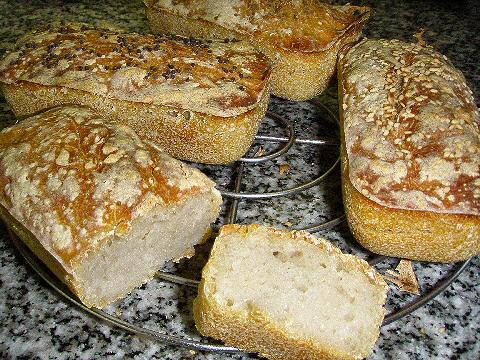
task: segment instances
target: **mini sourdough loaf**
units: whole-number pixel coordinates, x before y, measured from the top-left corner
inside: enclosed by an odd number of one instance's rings
[[[272,94],[291,100],[306,100],[320,94],[328,85],[334,76],[338,51],[343,45],[352,43],[359,38],[364,24],[370,16],[370,9],[366,7],[344,6],[337,6],[321,3],[316,0],[285,1],[281,0],[202,0],[198,1],[182,0],[177,1],[165,0],[145,0],[147,17],[154,32],[171,33],[202,38],[243,39],[250,41],[255,48],[267,55],[273,65],[272,82]]]
[[[373,350],[385,312],[384,308],[388,287],[381,276],[364,261],[352,255],[345,254],[325,240],[318,239],[305,232],[292,232],[254,225],[245,226],[227,225],[222,227],[203,272],[198,295],[194,302],[194,315],[196,326],[202,334],[223,340],[228,344],[250,352],[255,352],[272,359],[359,359],[365,357]]]
[[[207,163],[228,163],[238,159],[248,150],[266,111],[269,95],[270,66],[267,59],[245,42],[207,42],[175,36],[159,36],[122,33],[114,30],[83,24],[50,25],[24,36],[0,64],[0,79],[5,97],[16,115],[31,114],[39,110],[62,104],[81,104],[95,109],[106,119],[131,126],[141,138],[151,140],[163,147],[165,151],[176,158]]]
[[[339,61],[339,92],[342,116],[342,131],[343,185],[345,209],[351,229],[359,242],[375,253],[418,260],[448,262],[462,260],[480,253],[480,116],[472,95],[461,72],[453,67],[447,59],[430,47],[393,40],[366,40],[351,48]]]
[[[123,125],[107,124],[90,110],[82,107],[65,107],[53,109],[27,119],[0,132],[0,199],[2,216],[36,255],[90,307],[104,307],[149,280],[166,261],[192,255],[194,244],[200,243],[219,213],[221,198],[212,181],[200,172],[172,158],[148,143],[142,142],[130,128]]]

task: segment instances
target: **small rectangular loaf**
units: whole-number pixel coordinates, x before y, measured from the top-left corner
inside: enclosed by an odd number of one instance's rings
[[[63,104],[80,104],[94,109],[107,120],[128,125],[142,138],[154,141],[175,158],[206,163],[228,163],[239,159],[249,148],[267,109],[269,94],[270,65],[266,57],[244,42],[203,41],[177,36],[159,36],[124,33],[116,29],[103,28],[81,23],[50,24],[22,37],[14,48],[0,63],[0,80],[5,98],[16,115],[32,114],[39,110]]]
[[[342,174],[345,209],[350,226],[357,240],[368,249],[379,254],[418,260],[446,262],[462,260],[480,253],[480,114],[463,75],[445,57],[428,46],[406,43],[396,40],[364,40],[349,50],[339,60],[339,90],[342,131]]]
[[[212,39],[240,39],[249,41],[257,49],[265,54],[273,64],[272,81],[272,93],[277,96],[292,100],[306,100],[318,95],[329,85],[335,73],[338,50],[344,45],[355,42],[359,38],[364,24],[370,16],[371,10],[367,7],[359,7],[347,5],[339,6],[322,3],[316,0],[287,1],[283,0],[258,0],[254,1],[240,0],[202,0],[198,1],[144,0],[147,15],[152,31],[160,33],[170,33]]]
[[[222,227],[219,235],[216,239],[209,259],[203,270],[198,295],[194,302],[194,315],[196,326],[202,334],[223,340],[226,344],[250,352],[256,352],[271,359],[358,359],[366,357],[372,350],[379,335],[379,329],[385,314],[384,308],[388,287],[382,277],[364,261],[352,255],[345,254],[328,242],[301,231],[289,231],[254,225],[227,225]]]
[[[212,181],[199,171],[169,156],[150,143],[143,141],[127,126],[107,123],[91,110],[83,107],[70,106],[52,109],[24,120],[0,133],[0,200],[2,217],[29,247],[87,306],[101,308],[124,296],[153,277],[165,262],[192,255],[194,245],[201,242],[220,212],[221,197]]]

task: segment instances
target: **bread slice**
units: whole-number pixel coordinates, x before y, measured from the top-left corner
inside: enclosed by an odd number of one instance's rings
[[[140,140],[129,127],[107,123],[90,109],[70,106],[52,109],[24,120],[0,133],[0,199],[2,217],[29,247],[87,306],[101,308],[124,296],[153,277],[155,273],[167,261],[193,255],[193,245],[200,243],[219,214],[221,198],[212,181],[199,171],[170,157],[151,144]]]
[[[194,302],[194,313],[196,326],[202,334],[223,340],[228,344],[250,352],[256,352],[271,359],[357,359],[365,357],[371,352],[376,341],[385,312],[384,308],[388,287],[381,276],[364,261],[352,255],[345,254],[328,242],[301,231],[286,231],[255,225],[227,225],[222,227],[203,272],[198,295]]]
[[[354,43],[360,36],[364,25],[371,13],[370,8],[347,5],[341,6],[332,5],[313,0],[290,1],[276,0],[253,1],[215,0],[184,1],[156,0],[144,0],[146,7],[146,14],[152,31],[156,33],[171,33],[209,39],[240,39],[248,41],[258,50],[265,54],[273,64],[272,79],[272,93],[277,96],[291,100],[308,100],[324,91],[334,77],[338,51],[345,45]]]
[[[143,139],[154,141],[173,157],[196,162],[225,164],[239,159],[250,147],[266,111],[270,92],[269,88],[271,68],[267,58],[245,42],[204,41],[177,36],[156,36],[148,34],[125,33],[117,30],[80,23],[50,24],[23,36],[0,63],[0,81],[5,98],[17,116],[30,115],[40,110],[64,104],[75,104],[87,106],[96,110],[105,120],[130,126]]]

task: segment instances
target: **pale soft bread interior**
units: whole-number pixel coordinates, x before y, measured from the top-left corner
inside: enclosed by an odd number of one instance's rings
[[[171,260],[193,255],[194,250],[193,246],[201,241],[204,235],[208,232],[210,224],[215,220],[220,198],[214,193],[208,193],[195,196],[178,206],[165,208],[161,207],[154,207],[148,214],[134,221],[131,230],[120,238],[110,238],[105,246],[101,247],[98,252],[92,253],[79,265],[75,272],[76,279],[74,285],[78,289],[83,301],[87,304],[107,304],[126,295],[135,287],[139,286],[152,278],[165,262]]]
[[[366,356],[371,350],[378,336],[378,329],[384,315],[385,288],[374,281],[350,261],[352,257],[327,251],[310,242],[267,236],[266,232],[257,232],[252,236],[244,236],[235,233],[225,236],[215,244],[215,254],[208,265],[208,274],[205,280],[205,287],[220,308],[228,312],[233,311],[247,314],[254,310],[264,314],[293,337],[312,340],[325,349],[339,349],[337,353],[345,353],[354,358]]]

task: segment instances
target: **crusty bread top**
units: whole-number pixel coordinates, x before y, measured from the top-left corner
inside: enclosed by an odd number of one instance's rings
[[[353,26],[364,22],[371,16],[369,7],[337,6],[321,3],[316,0],[204,0],[197,1],[187,0],[144,0],[147,7],[168,12],[186,17],[205,20],[217,24],[238,34],[241,38],[252,35],[278,49],[305,53],[325,51],[333,46]]]
[[[270,66],[266,58],[244,42],[204,41],[176,36],[159,36],[120,32],[116,30],[79,23],[61,24],[51,24],[24,36],[18,42],[14,50],[7,55],[0,64],[0,81],[10,83],[22,80],[44,85],[56,85],[85,91],[98,95],[121,100],[170,106],[222,117],[239,115],[255,107],[267,85],[270,75]]]
[[[214,191],[214,183],[200,172],[166,155],[153,145],[141,141],[129,127],[105,123],[89,109],[80,107],[58,107],[25,120],[0,132],[0,203],[19,221],[36,236],[39,241],[64,267],[68,273],[89,251],[95,251],[105,240],[114,235],[120,236],[129,230],[133,221],[156,206],[169,207],[181,203],[192,194]]]
[[[428,46],[406,43],[396,40],[364,40],[349,50],[339,61],[339,69],[343,99],[343,115],[346,151],[348,159],[350,181],[356,189],[368,198],[383,206],[411,210],[480,215],[480,115],[464,77],[446,58]]]

